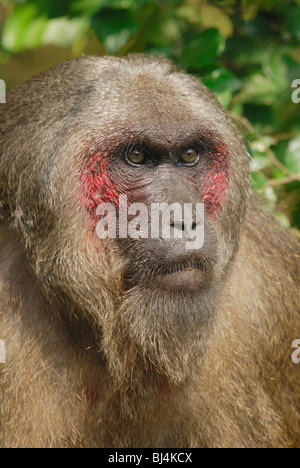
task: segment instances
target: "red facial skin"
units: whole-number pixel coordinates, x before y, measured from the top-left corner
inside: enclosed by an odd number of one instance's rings
[[[210,216],[214,219],[219,215],[225,203],[227,193],[229,186],[229,177],[230,173],[229,166],[229,155],[225,146],[219,145],[213,153],[213,162],[210,167],[205,176],[205,179],[203,183],[203,201]]]
[[[81,193],[80,200],[82,205],[88,210],[90,214],[95,215],[96,209],[101,203],[108,202],[118,206],[119,192],[113,181],[112,182],[111,177],[107,169],[107,165],[109,161],[109,155],[103,155],[98,152],[95,152],[81,172]]]
[[[90,156],[85,165],[81,168],[80,177],[81,185],[79,198],[80,204],[88,211],[95,227],[97,222],[96,209],[102,203],[110,202],[117,207],[119,206],[119,197],[121,193],[129,195],[126,188],[121,186],[120,182],[116,183],[112,175],[107,168],[110,156],[110,154],[106,153],[95,152]],[[206,172],[205,176],[200,177],[199,183],[203,194],[203,201],[210,217],[214,219],[219,215],[226,201],[226,197],[229,186],[229,155],[225,145],[215,145],[212,151],[212,157],[213,161]]]

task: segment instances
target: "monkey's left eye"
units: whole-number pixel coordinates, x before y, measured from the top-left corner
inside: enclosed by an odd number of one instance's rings
[[[126,156],[127,161],[132,164],[135,165],[140,165],[144,163],[146,158],[144,152],[140,150],[134,149],[133,149],[129,151],[129,152]]]
[[[180,154],[180,157],[183,161],[189,165],[193,165],[196,164],[199,160],[199,153],[196,149],[192,148],[189,148],[185,150]]]

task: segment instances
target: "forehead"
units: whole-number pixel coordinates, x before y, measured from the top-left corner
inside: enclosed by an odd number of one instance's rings
[[[193,108],[192,103],[201,100],[200,83],[196,82],[200,87],[195,86],[195,82],[192,78],[187,75],[181,74],[172,74],[154,73],[153,69],[144,68],[141,70],[126,70],[115,74],[114,79],[110,80],[110,92],[109,97],[130,110],[142,113],[144,117],[154,117],[158,118],[167,117],[172,118],[177,110],[181,112],[177,116],[178,118],[183,117],[184,112],[191,114]]]
[[[210,127],[206,113],[209,105],[205,104],[201,96],[201,85],[197,81],[184,74],[172,74],[154,73],[153,68],[148,69],[144,67],[143,69],[129,70],[116,70],[114,75],[106,73],[101,76],[101,81],[108,85],[97,89],[98,97],[97,104],[101,113],[101,118],[105,123],[105,127],[109,130],[118,130],[119,134],[126,134],[133,139],[152,142],[166,146],[176,146],[200,137],[202,133],[207,133]]]

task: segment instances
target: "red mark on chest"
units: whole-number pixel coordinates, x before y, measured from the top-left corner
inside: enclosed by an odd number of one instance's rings
[[[217,216],[222,209],[226,200],[226,197],[229,186],[230,167],[229,162],[229,154],[225,146],[219,145],[213,152],[213,161],[206,174],[203,183],[203,201],[206,206],[208,213],[212,216]]]
[[[89,408],[93,409],[97,406],[101,399],[102,395],[102,390],[99,385],[95,384],[93,385],[85,388],[84,391],[84,395]]]
[[[175,389],[171,382],[170,381],[166,376],[162,376],[158,384],[157,388],[159,396],[164,398],[165,397],[169,397],[170,395]]]

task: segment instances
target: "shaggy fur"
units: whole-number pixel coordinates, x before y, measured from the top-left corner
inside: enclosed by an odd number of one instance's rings
[[[0,446],[9,447],[300,447],[300,367],[291,361],[293,339],[300,338],[300,242],[290,231],[282,229],[260,206],[250,190],[249,157],[241,136],[215,98],[197,79],[187,75],[165,60],[132,55],[125,59],[87,57],[64,63],[36,77],[10,93],[0,111],[0,338],[6,342],[7,364],[0,364]],[[164,289],[153,280],[153,258],[161,262],[163,254],[147,242],[125,243],[95,238],[95,208],[99,200],[114,200],[117,190],[133,198],[138,186],[146,199],[165,196],[155,181],[132,179],[130,170],[114,158],[120,147],[138,138],[146,144],[157,144],[169,151],[182,146],[200,133],[208,162],[200,162],[201,175],[190,177],[190,192],[207,202],[209,246],[206,251],[208,286],[203,289]],[[181,175],[176,189],[180,191]]]

